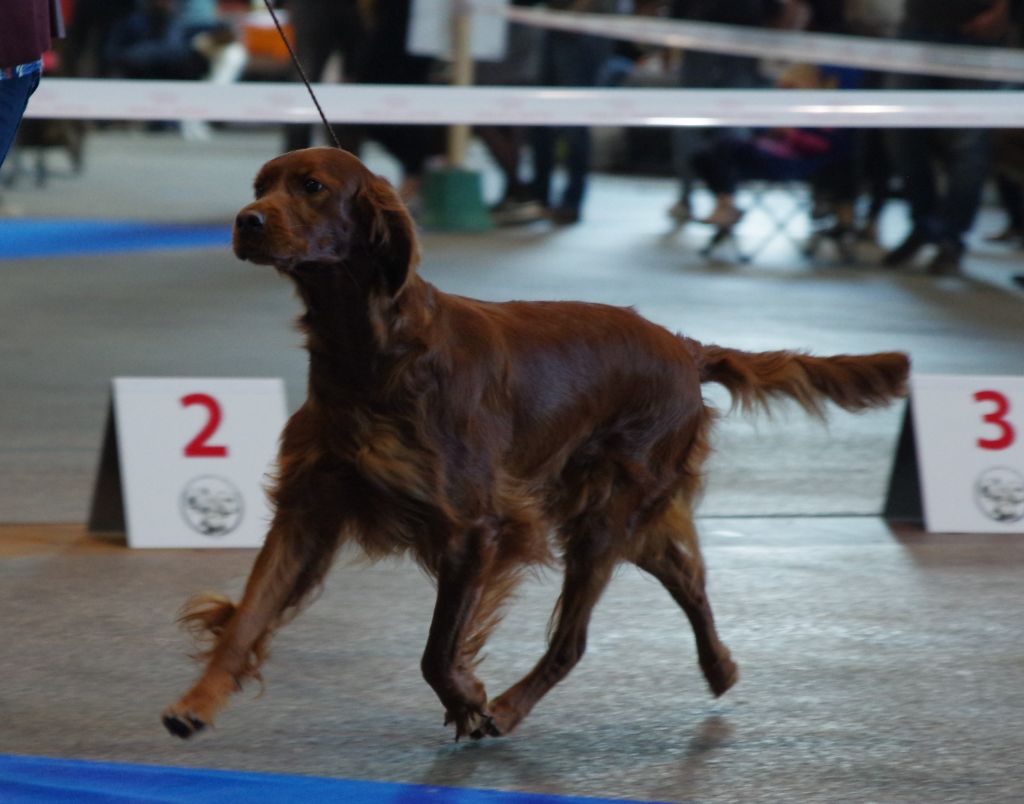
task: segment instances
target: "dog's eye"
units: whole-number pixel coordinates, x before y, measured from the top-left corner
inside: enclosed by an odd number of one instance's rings
[[[303,187],[306,192],[310,194],[315,194],[325,189],[324,185],[314,179],[310,178],[304,181]]]
[[[264,185],[260,184],[256,184],[254,187],[254,194],[257,199],[264,194],[265,190]]]

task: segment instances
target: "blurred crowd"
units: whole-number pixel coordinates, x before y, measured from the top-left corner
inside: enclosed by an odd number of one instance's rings
[[[680,194],[667,212],[678,225],[703,224],[719,234],[731,232],[745,215],[736,195],[746,182],[796,183],[808,189],[816,220],[826,220],[830,237],[877,240],[879,218],[888,200],[900,196],[910,210],[904,239],[881,257],[886,267],[901,268],[928,254],[927,270],[939,275],[957,273],[986,187],[991,180],[1006,216],[1006,227],[988,238],[1024,249],[1024,131],[905,129],[896,130],[676,128],[666,135],[671,156],[664,167],[678,177]],[[486,85],[592,87],[605,86],[678,86],[690,88],[891,89],[991,89],[997,86],[976,80],[874,72],[824,64],[779,64],[768,60],[695,51],[672,51],[599,37],[511,24],[504,61],[476,64],[476,83]],[[69,31],[51,71],[72,76],[232,80],[296,76],[278,53],[278,73],[253,70],[259,55],[242,34],[239,20],[260,3],[225,0],[62,0]],[[559,0],[512,0],[513,5],[610,14],[635,14],[741,26],[896,38],[917,42],[1017,48],[1024,0]],[[311,81],[417,84],[445,81],[448,64],[406,50],[412,0],[278,0],[275,5],[285,11],[298,55]],[[475,129],[503,176],[503,191],[490,210],[498,226],[544,220],[568,226],[582,219],[593,160],[593,133],[585,127],[504,127]],[[440,126],[337,126],[342,145],[355,151],[369,139],[384,147],[401,165],[403,196],[414,206],[426,167],[445,152],[445,130]],[[287,126],[281,139],[284,150],[308,146],[318,134],[308,126]],[[709,190],[715,202],[698,216],[695,190]]]

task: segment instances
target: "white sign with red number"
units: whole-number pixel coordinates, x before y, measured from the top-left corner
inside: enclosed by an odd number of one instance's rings
[[[912,379],[912,409],[926,528],[933,532],[1024,532],[1024,377],[914,375]]]
[[[139,378],[115,378],[112,385],[122,489],[129,546],[151,548],[199,548],[258,547],[263,543],[270,515],[264,489],[276,457],[277,445],[286,417],[284,385],[277,379]]]

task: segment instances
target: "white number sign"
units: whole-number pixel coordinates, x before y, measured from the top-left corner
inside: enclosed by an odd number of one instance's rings
[[[1002,377],[915,375],[912,380],[912,404],[919,470],[926,528],[934,532],[1024,532],[1024,377]]]
[[[259,547],[262,543],[270,516],[264,493],[265,480],[276,456],[277,443],[286,417],[284,386],[280,379],[118,378],[113,381],[112,423],[109,419],[107,440],[116,439],[116,449],[106,448],[104,464],[116,459],[116,492],[123,506],[123,523],[131,547]],[[109,476],[111,467],[102,468],[93,505],[93,523],[103,502],[104,472]]]

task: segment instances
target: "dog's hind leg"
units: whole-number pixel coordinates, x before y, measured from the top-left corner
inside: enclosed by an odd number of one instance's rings
[[[223,598],[199,598],[181,618],[196,630],[207,630],[215,639],[205,670],[195,685],[175,704],[167,708],[163,714],[164,725],[175,736],[186,738],[210,724],[247,677],[259,677],[259,665],[265,657],[269,635],[291,615],[296,612],[328,570],[340,539],[340,523],[331,524],[325,521],[306,523],[301,516],[279,511],[252,570],[241,602],[236,606]]]
[[[705,586],[705,571],[695,526],[686,504],[682,499],[677,499],[658,520],[645,527],[641,554],[633,560],[638,566],[659,580],[684,611],[691,624],[695,636],[700,666],[714,695],[721,696],[738,680],[739,673],[727,647],[719,640]]]

